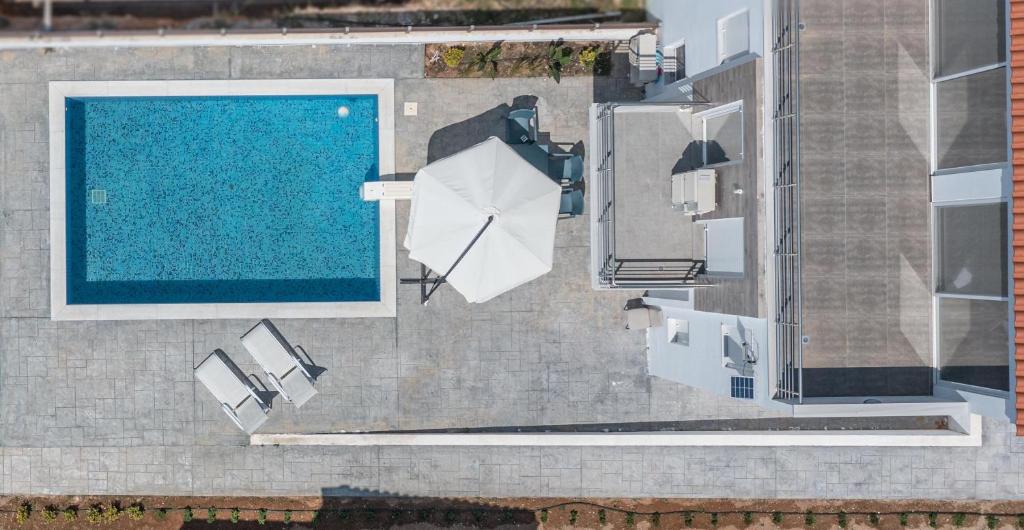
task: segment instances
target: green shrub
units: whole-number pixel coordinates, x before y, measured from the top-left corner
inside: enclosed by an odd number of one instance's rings
[[[869,524],[872,526],[877,526],[880,522],[880,515],[877,513],[870,513],[868,517]]]
[[[30,518],[32,511],[32,504],[28,502],[22,502],[16,510],[15,518],[18,525],[23,524]]]
[[[744,523],[748,525],[752,524],[753,520],[753,516],[752,512],[748,511],[744,511],[746,512],[743,512],[743,519]]]
[[[501,42],[496,42],[491,48],[484,52],[478,52],[471,64],[472,67],[481,72],[489,71],[492,79],[497,76],[498,68],[498,61],[500,60],[502,51]]]
[[[1017,517],[1017,526],[1021,528],[1024,528],[1024,514],[1018,514]]]
[[[991,514],[986,516],[986,526],[991,530],[993,530],[998,527],[1000,521],[998,516],[994,515],[995,514]]]
[[[212,524],[216,521],[217,515],[217,508],[210,507],[207,511],[207,516],[206,520],[208,524]]]
[[[112,504],[105,509],[103,513],[103,518],[106,522],[111,523],[115,522],[121,517],[122,511],[116,503]]]
[[[599,509],[597,513],[598,517],[599,523],[603,525],[607,523],[607,517],[606,510],[604,509]]]
[[[561,74],[563,69],[571,62],[572,50],[560,40],[550,44],[548,48],[547,59],[548,75],[556,81],[556,83],[560,83]]]
[[[69,506],[63,510],[63,517],[66,522],[72,522],[76,520],[78,516],[78,511],[77,507],[73,506]]]
[[[155,510],[155,516],[158,521],[163,521],[167,519],[168,513],[168,509],[162,507]]]
[[[777,526],[781,525],[783,523],[784,517],[783,513],[777,511],[772,513],[771,518],[772,522]]]
[[[659,512],[655,512],[650,515],[650,521],[652,526],[655,527],[659,527],[660,525],[661,515]]]
[[[465,50],[460,47],[452,47],[445,50],[443,54],[443,60],[447,67],[451,69],[457,68],[464,58]]]
[[[627,526],[632,527],[635,525],[635,516],[634,512],[630,511],[631,512],[627,512],[625,518],[625,522]]]
[[[578,58],[580,64],[588,70],[593,70],[599,55],[599,52],[597,48],[587,48],[580,51]]]
[[[231,510],[230,517],[230,521],[233,523],[238,523],[240,519],[240,512],[239,508],[234,508]],[[315,516],[314,514],[314,518],[315,520]],[[313,513],[316,514],[316,512]]]
[[[86,516],[87,521],[94,524],[99,523],[103,521],[103,512],[99,505],[94,505],[89,507],[87,511]]]
[[[806,526],[813,526],[816,521],[816,515],[812,511],[808,510],[805,514],[804,522]]]
[[[540,521],[545,524],[548,520],[549,514],[548,509],[544,508],[545,509],[540,510]]]
[[[963,512],[959,512],[955,514],[951,517],[952,524],[956,527],[961,527],[965,524],[966,520],[966,514],[962,513]]]
[[[692,527],[693,525],[693,513],[688,511],[687,511],[683,513],[683,517],[684,523],[686,527]]]
[[[938,514],[935,512],[930,512],[928,515],[928,523],[930,527],[935,528],[938,526],[937,521]]]
[[[571,525],[575,526],[576,523],[578,519],[578,514],[577,510],[574,509],[570,511],[570,515],[569,520]]]
[[[261,525],[265,525],[267,521],[267,517],[268,511],[264,508],[260,508],[257,512],[257,524]]]
[[[837,523],[840,528],[846,528],[848,523],[847,515],[844,511],[840,511],[837,515]]]
[[[283,520],[286,525],[291,523],[292,517],[292,511],[290,510],[285,510],[283,516]]]
[[[193,510],[189,506],[182,509],[183,521],[187,523],[192,521],[194,516]]]
[[[909,515],[905,512],[899,514],[899,524],[904,527],[908,525],[909,517]]]
[[[129,506],[125,511],[126,514],[129,520],[136,521],[141,520],[144,515],[144,509],[142,505],[136,503]]]
[[[719,522],[719,516],[717,512],[712,512],[710,518],[710,522],[713,527],[717,527],[717,526]]]
[[[51,505],[47,505],[41,513],[42,519],[47,522],[55,522],[58,516],[58,512],[57,508]]]
[[[312,510],[311,515],[311,524],[314,526],[319,525],[321,522],[321,514],[319,510]]]

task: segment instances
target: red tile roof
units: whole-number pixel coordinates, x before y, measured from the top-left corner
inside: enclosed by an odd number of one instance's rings
[[[1016,414],[1017,436],[1024,436],[1024,0],[1010,0],[1010,56],[1011,90],[1012,172],[1013,185],[1012,200],[1013,232],[1012,236],[1013,246],[1014,310],[1014,334],[1016,369]]]

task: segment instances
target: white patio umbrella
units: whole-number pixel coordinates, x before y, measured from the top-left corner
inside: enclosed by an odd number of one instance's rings
[[[494,136],[485,141],[453,155],[436,161],[419,170],[414,179],[410,217],[404,245],[410,252],[410,258],[439,273],[447,271],[433,287],[430,293],[446,280],[470,302],[483,302],[551,271],[555,231],[560,201],[561,187],[515,152],[511,147]]]

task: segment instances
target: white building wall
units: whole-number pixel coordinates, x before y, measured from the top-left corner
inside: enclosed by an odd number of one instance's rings
[[[685,41],[685,60],[687,76],[692,76],[719,66],[718,41],[718,20],[744,10],[748,10],[748,48],[750,52],[759,56],[764,56],[764,6],[767,0],[647,0],[646,9],[650,17],[661,21],[662,46],[672,46]]]

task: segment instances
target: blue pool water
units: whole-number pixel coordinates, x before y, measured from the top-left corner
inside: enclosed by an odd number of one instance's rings
[[[66,107],[67,304],[215,303],[379,300],[379,216],[377,203],[361,201],[358,191],[362,182],[378,180],[377,96],[295,96],[67,98]],[[339,116],[341,107],[349,109],[346,117]]]

